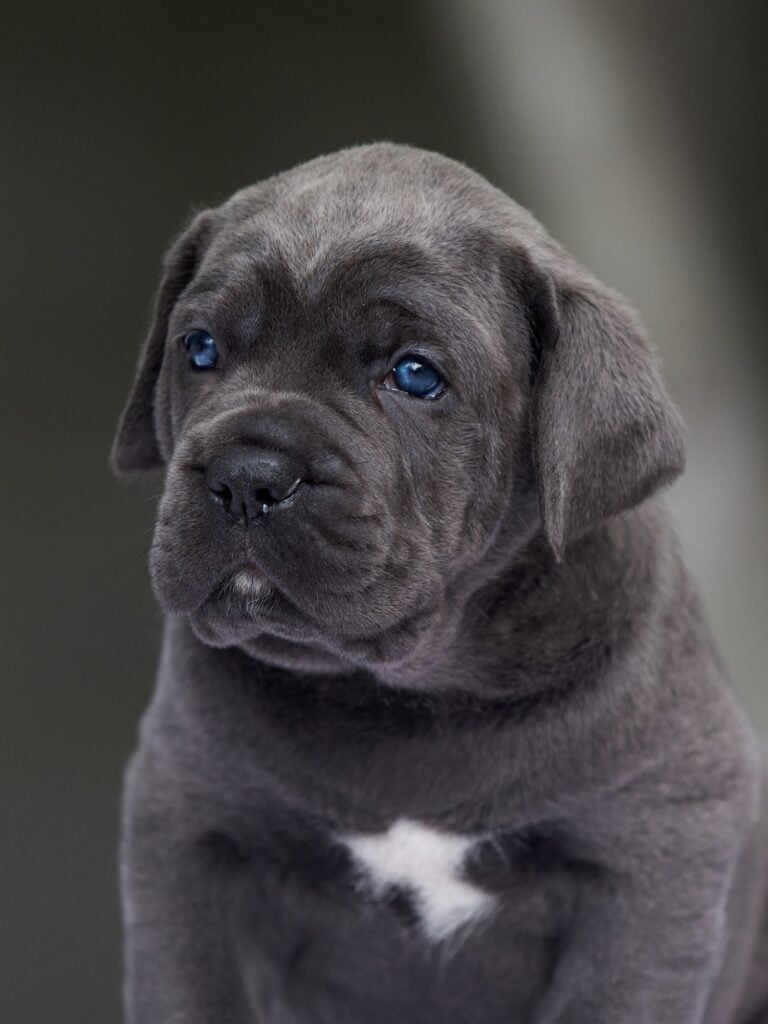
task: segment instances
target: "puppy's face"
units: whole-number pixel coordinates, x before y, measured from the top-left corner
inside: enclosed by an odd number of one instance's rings
[[[574,532],[563,527],[562,480],[548,481],[538,435],[554,429],[539,375],[548,357],[541,352],[563,318],[553,281],[530,257],[530,236],[537,226],[514,206],[528,244],[500,233],[495,205],[509,222],[513,205],[465,169],[441,158],[398,147],[369,147],[321,160],[239,194],[222,207],[199,216],[171,252],[140,374],[116,443],[114,461],[125,472],[164,463],[165,482],[151,555],[153,587],[164,610],[184,616],[204,643],[240,646],[277,663],[322,669],[341,665],[404,665],[428,658],[437,634],[454,626],[469,595],[544,522],[558,547]]]
[[[455,580],[474,566],[510,501],[515,449],[524,447],[523,421],[531,343],[522,309],[504,345],[498,267],[467,250],[460,231],[415,246],[400,230],[382,241],[362,230],[356,239],[322,239],[319,253],[305,235],[286,253],[273,208],[269,213],[218,231],[170,315],[159,389],[168,395],[169,462],[151,558],[155,591],[166,610],[185,614],[200,637],[210,644],[257,643],[260,633],[274,651],[276,639],[327,648],[356,660],[405,659],[444,606]]]

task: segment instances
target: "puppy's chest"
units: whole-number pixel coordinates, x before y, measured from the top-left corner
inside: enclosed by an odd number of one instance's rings
[[[497,900],[470,872],[489,837],[480,835],[462,835],[438,830],[415,820],[400,817],[387,830],[376,833],[351,833],[337,837],[351,856],[356,883],[364,896],[381,901],[400,896],[407,900],[423,934],[433,942],[442,941],[464,926],[477,922],[493,913]]]

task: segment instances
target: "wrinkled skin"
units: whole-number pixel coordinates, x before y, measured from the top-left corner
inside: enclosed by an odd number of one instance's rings
[[[440,260],[425,258],[425,284],[414,274],[403,287],[403,299],[418,308],[411,314],[398,305],[388,280],[409,257],[409,246],[392,241],[389,252],[372,252],[380,270],[364,289],[323,265],[294,286],[284,268],[253,257],[243,265],[243,245],[255,246],[251,236],[213,249],[208,257],[228,284],[212,296],[204,265],[172,313],[171,337],[200,322],[228,341],[225,367],[210,374],[189,372],[183,351],[172,352],[165,369],[175,444],[153,550],[152,569],[157,596],[167,610],[186,613],[200,638],[211,644],[249,643],[259,653],[257,623],[270,638],[315,645],[350,661],[397,662],[412,658],[422,636],[440,622],[460,579],[492,545],[513,487],[511,451],[502,452],[502,435],[510,448],[521,435],[530,342],[521,324],[519,346],[506,355],[492,329],[446,295],[440,325],[429,320],[429,272],[440,273]],[[220,447],[234,439],[291,448],[305,462],[307,482],[290,508],[270,514],[248,531],[228,521],[211,502],[200,470]],[[381,385],[395,351],[438,348],[438,357],[457,382],[443,397],[429,404]],[[226,576],[241,562],[253,562],[270,583],[263,596],[245,607],[226,589]],[[494,380],[514,380],[513,393],[504,395]],[[493,378],[482,372],[484,365],[498,368]],[[270,310],[258,324],[253,310]],[[448,268],[440,286],[450,291]]]
[[[117,473],[165,472],[151,561],[153,590],[169,617],[157,689],[128,778],[123,856],[130,1024],[290,1024],[440,1020],[446,1024],[761,1024],[768,998],[763,897],[766,877],[765,776],[757,744],[729,689],[668,525],[652,495],[683,469],[682,431],[633,312],[553,242],[531,216],[466,168],[436,154],[379,144],[324,157],[255,186],[196,218],[169,251],[154,320],[112,453]],[[360,891],[340,834],[379,834],[404,817],[450,833],[485,837],[466,872],[499,902],[497,915],[450,950],[429,948],[400,900],[383,905]],[[247,522],[233,520],[211,491],[209,467],[233,446],[285,454],[302,484],[288,500]],[[415,398],[392,387],[392,367],[415,351],[440,370],[448,386],[434,401]],[[208,331],[220,347],[215,370],[195,372],[180,341],[195,329]]]

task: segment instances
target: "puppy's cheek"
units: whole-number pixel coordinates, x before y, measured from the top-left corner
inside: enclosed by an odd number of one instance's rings
[[[403,565],[391,565],[360,599],[341,604],[335,611],[334,617],[337,624],[334,633],[342,651],[355,656],[356,660],[389,661],[406,657],[428,628],[434,617],[443,589],[439,574],[433,563],[422,562],[418,573]]]
[[[226,573],[232,556],[231,550],[225,550],[217,531],[211,529],[209,509],[185,478],[170,473],[160,504],[150,554],[150,579],[157,600],[163,610],[176,614],[189,612],[202,604]]]
[[[214,569],[204,557],[191,558],[192,545],[186,543],[186,538],[166,529],[159,525],[156,531],[149,557],[150,578],[153,592],[158,603],[165,612],[176,614],[189,613],[198,607],[215,584]]]

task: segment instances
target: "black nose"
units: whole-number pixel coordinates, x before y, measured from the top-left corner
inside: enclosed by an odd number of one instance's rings
[[[247,527],[261,516],[266,515],[270,509],[283,505],[297,490],[303,481],[304,468],[296,459],[281,452],[250,446],[233,446],[222,451],[209,462],[205,470],[205,478],[212,498],[232,519]]]

